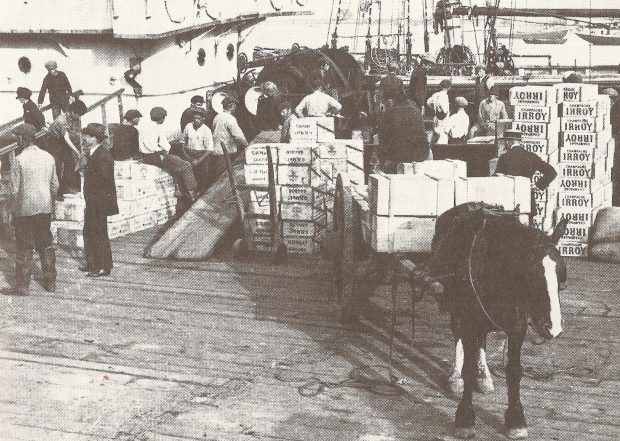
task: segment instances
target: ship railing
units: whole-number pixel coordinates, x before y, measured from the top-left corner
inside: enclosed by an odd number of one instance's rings
[[[0,134],[4,132],[8,129],[12,128],[24,122],[24,117],[22,116],[9,121],[1,125],[0,126]],[[40,108],[40,110],[42,113],[47,111],[51,109],[51,104],[49,104],[45,106]]]
[[[123,109],[122,95],[126,89],[122,88],[103,98],[91,105],[87,107],[86,114],[98,109],[100,109],[101,115],[101,122],[105,129],[105,133],[109,138],[109,133],[108,116],[106,108],[106,104],[116,99],[118,109],[119,121],[122,121],[124,112]],[[11,168],[4,165],[4,161],[8,160],[8,164],[12,164],[15,157],[15,151],[19,145],[15,142],[4,147],[0,148],[0,158],[3,163],[2,169],[6,170]],[[0,128],[9,128],[23,121],[23,117],[3,124]],[[36,134],[37,141],[43,139],[49,134],[47,128],[44,128]]]

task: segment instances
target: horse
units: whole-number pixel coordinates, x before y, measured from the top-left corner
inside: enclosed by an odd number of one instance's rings
[[[455,416],[455,436],[462,439],[475,437],[475,414],[472,401],[474,387],[483,392],[493,391],[493,385],[485,354],[487,333],[500,330],[507,334],[508,346],[506,373],[508,396],[508,407],[505,413],[506,435],[513,440],[527,438],[527,426],[520,398],[520,383],[522,372],[520,356],[530,317],[538,333],[545,339],[555,338],[563,331],[559,297],[559,285],[565,282],[567,275],[566,266],[555,246],[564,232],[567,222],[561,221],[550,236],[537,229],[523,224],[513,215],[504,214],[483,203],[468,203],[456,207],[442,214],[437,220],[428,274],[443,285],[445,291],[439,300],[441,309],[449,311],[456,349],[455,365],[449,380],[453,391],[462,394]]]

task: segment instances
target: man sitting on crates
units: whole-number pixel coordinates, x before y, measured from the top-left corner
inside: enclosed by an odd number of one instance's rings
[[[535,183],[536,187],[541,190],[545,190],[557,175],[556,170],[549,164],[544,161],[536,154],[525,150],[521,144],[522,133],[517,130],[506,130],[504,134],[504,139],[508,140],[510,146],[507,151],[499,157],[495,173],[514,176],[520,176],[532,179],[536,172],[542,173],[540,177]],[[536,208],[533,191],[532,194],[532,204],[530,218],[530,224],[536,212]]]

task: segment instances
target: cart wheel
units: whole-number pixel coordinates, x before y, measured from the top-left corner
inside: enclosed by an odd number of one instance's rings
[[[288,251],[286,245],[282,244],[281,243],[278,247],[274,256],[274,263],[278,264],[284,262],[286,259]]]
[[[246,243],[245,242],[242,238],[236,239],[233,245],[233,250],[234,256],[238,258],[244,256],[248,254],[249,250]]]

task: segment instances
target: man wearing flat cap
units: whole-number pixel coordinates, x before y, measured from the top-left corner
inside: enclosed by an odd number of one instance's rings
[[[263,94],[258,99],[256,116],[259,131],[266,130],[276,130],[279,126],[280,120],[278,110],[279,103],[283,100],[283,95],[280,91],[275,83],[268,81],[263,84],[262,87]]]
[[[187,161],[175,155],[169,154],[171,146],[167,138],[167,133],[163,125],[167,115],[167,111],[161,107],[158,106],[151,109],[150,114],[150,121],[143,120],[138,126],[139,138],[139,148],[145,163],[151,165],[156,166],[165,170],[172,175],[179,186],[182,193],[182,197],[186,200],[194,201],[197,195],[196,192],[197,185],[191,164]]]
[[[125,160],[136,159],[140,157],[139,144],[139,134],[136,127],[139,123],[142,114],[137,109],[130,109],[125,114],[122,123],[118,126],[114,132],[113,139],[112,155],[114,160],[121,161]]]
[[[237,155],[238,151],[242,151],[247,147],[248,143],[244,134],[240,127],[234,114],[236,110],[238,102],[234,97],[226,96],[222,102],[224,111],[216,116],[214,120],[213,141],[214,139],[214,153],[209,159],[210,164],[209,177],[213,182],[226,168],[226,160],[224,156],[224,147],[231,160]]]
[[[399,64],[395,61],[391,61],[388,65],[388,73],[385,77],[381,79],[380,84],[380,88],[382,95],[382,101],[389,99],[394,100],[397,96],[401,96],[404,92],[404,86],[402,80],[397,76],[397,72],[399,68]]]
[[[480,136],[485,136],[494,135],[496,122],[502,119],[507,119],[508,116],[505,105],[498,97],[499,92],[497,88],[494,86],[489,89],[489,96],[480,102],[479,107],[477,123],[472,127],[470,135],[471,137]]]
[[[532,152],[527,151],[523,148],[521,143],[522,133],[518,130],[505,130],[504,137],[508,142],[508,150],[499,157],[496,168],[495,173],[500,174],[526,177],[531,180],[537,171],[541,174],[540,178],[535,182],[536,187],[541,190],[546,189],[552,181],[556,178],[557,174],[556,170],[549,164],[542,160],[539,156]],[[534,198],[532,192],[532,203],[530,221],[536,213],[536,208]]]
[[[197,110],[204,110],[205,99],[199,95],[194,95],[190,101],[190,107],[189,107],[183,111],[180,122],[181,130],[182,134],[187,125],[193,121],[194,112]]]
[[[82,143],[83,149],[88,158],[87,164],[84,172],[84,195],[85,205],[84,224],[83,228],[85,265],[79,268],[89,277],[109,276],[113,266],[111,250],[107,227],[107,217],[119,213],[118,209],[114,173],[114,160],[107,146],[102,144],[107,138],[104,126],[96,123],[92,123],[82,130]]]
[[[33,267],[33,249],[37,251],[41,259],[41,265],[43,276],[43,288],[48,291],[54,291],[56,278],[55,253],[52,244],[53,240],[50,227],[53,208],[53,200],[58,188],[58,180],[55,168],[54,158],[48,153],[42,150],[34,144],[37,131],[35,127],[29,124],[22,124],[12,131],[19,147],[24,150],[16,157],[11,168],[11,176],[9,185],[10,203],[12,210],[15,227],[16,247],[16,280],[14,291],[16,295],[25,295],[29,294],[29,289]]]
[[[24,118],[24,123],[30,124],[35,127],[38,132],[45,126],[45,117],[39,109],[37,105],[31,100],[32,93],[30,89],[23,87],[18,87],[17,92],[17,98],[23,106]]]
[[[198,186],[198,191],[202,192],[206,189],[209,181],[208,172],[209,171],[208,156],[212,154],[214,149],[213,138],[211,130],[205,123],[206,111],[203,109],[195,109],[193,116],[193,121],[185,126],[182,137],[183,151],[186,160],[191,163],[194,168],[194,172]]]
[[[66,112],[70,104],[69,97],[72,92],[72,87],[65,73],[61,71],[57,70],[57,63],[51,60],[45,63],[45,66],[48,72],[43,81],[38,98],[38,102],[39,108],[43,103],[47,92],[49,91],[49,99],[52,109],[53,118],[55,119],[59,116],[61,112]]]

